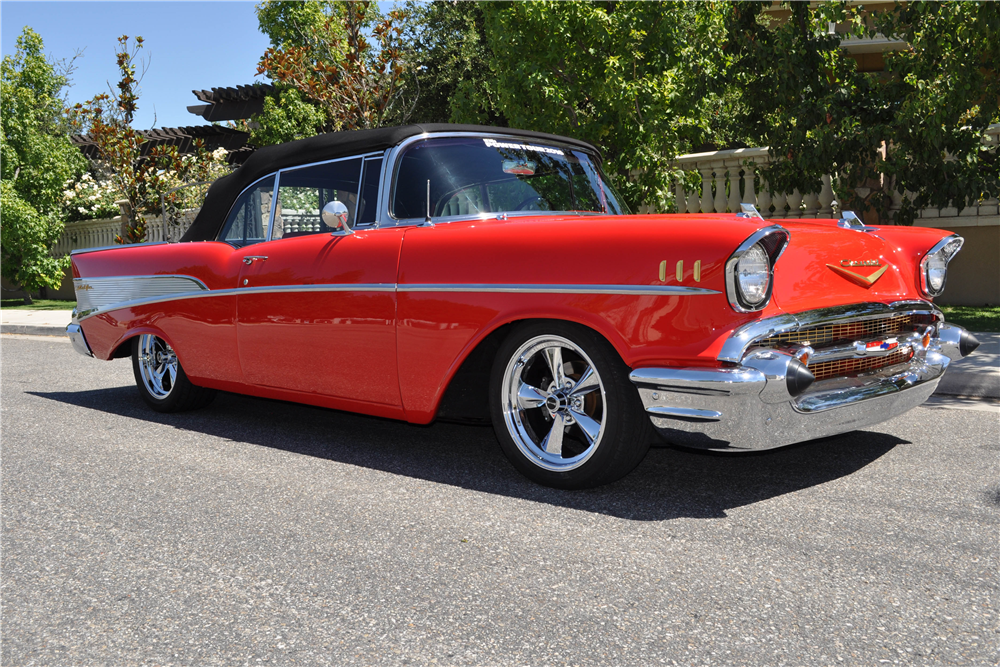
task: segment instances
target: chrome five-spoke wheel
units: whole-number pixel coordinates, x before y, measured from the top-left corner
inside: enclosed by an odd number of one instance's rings
[[[175,351],[166,341],[152,334],[141,334],[132,340],[132,351],[133,371],[139,392],[144,401],[153,409],[160,412],[176,412],[200,408],[211,402],[215,395],[215,390],[196,386],[187,377]]]
[[[148,334],[142,334],[139,338],[139,354],[138,361],[141,380],[147,391],[154,397],[162,400],[167,398],[175,386],[178,370],[178,362],[176,354],[170,345],[155,336]]]
[[[652,435],[649,419],[643,412],[638,393],[628,378],[629,369],[606,340],[591,330],[575,324],[557,321],[535,321],[518,325],[501,344],[494,363],[490,384],[490,407],[493,424],[503,451],[518,470],[538,483],[561,488],[583,488],[611,482],[626,474],[639,463],[648,449]]]
[[[554,335],[542,335],[530,339],[520,346],[508,363],[504,373],[504,420],[509,431],[517,436],[515,442],[524,455],[535,460],[536,464],[543,469],[558,472],[569,471],[582,465],[594,454],[604,434],[605,406],[605,390],[594,364],[581,348],[568,339]]]

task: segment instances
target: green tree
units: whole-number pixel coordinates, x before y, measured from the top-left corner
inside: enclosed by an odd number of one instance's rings
[[[837,176],[836,188],[843,207],[876,214],[881,222],[891,221],[894,201],[900,205],[894,222],[910,225],[920,209],[929,206],[967,206],[1000,192],[1000,163],[997,156],[980,143],[985,126],[997,121],[1000,92],[1000,5],[984,2],[954,3],[907,2],[883,12],[867,13],[863,7],[844,3],[783,3],[790,12],[789,20],[775,24],[755,1],[733,3],[727,13],[728,53],[733,59],[726,85],[742,93],[741,102],[749,112],[733,121],[757,144],[771,147],[771,161],[765,176],[774,190],[817,191],[822,173]],[[906,42],[908,48],[885,53],[885,73],[863,73],[840,45],[846,37],[872,37],[889,34]],[[830,30],[831,23],[840,26],[838,33]]]
[[[724,68],[722,15],[712,4],[663,2],[528,2],[483,4],[486,32],[493,55],[495,102],[486,100],[515,127],[565,134],[593,142],[604,151],[608,171],[618,176],[618,184],[629,203],[648,203],[664,210],[674,200],[670,185],[672,157],[704,141],[709,125],[712,83]]]
[[[400,41],[404,13],[392,10],[385,18],[380,16],[376,5],[370,2],[281,3],[270,1],[257,6],[262,31],[270,36],[272,44],[259,61],[258,74],[267,74],[278,90],[265,104],[265,109],[248,124],[254,145],[276,143],[327,131],[380,127],[397,118],[404,117],[403,78],[407,63],[401,58]]]
[[[417,95],[410,118],[414,122],[468,122],[496,126],[507,126],[506,120],[498,110],[491,66],[494,56],[487,40],[483,2],[419,2],[411,0],[406,4],[407,20],[402,38],[405,58],[412,68]]]
[[[42,38],[28,27],[18,36],[15,55],[3,57],[0,79],[0,122],[3,126],[0,144],[0,179],[3,187],[0,208],[0,268],[4,277],[22,287],[29,303],[31,291],[45,286],[56,288],[60,286],[67,261],[51,258],[51,248],[61,234],[63,226],[57,215],[61,201],[63,183],[83,172],[87,162],[69,139],[63,119],[64,102],[59,96],[68,83],[67,74],[57,71],[57,67],[44,56]]]

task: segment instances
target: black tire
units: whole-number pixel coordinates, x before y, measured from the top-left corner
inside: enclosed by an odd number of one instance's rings
[[[564,489],[588,488],[612,482],[624,476],[637,466],[647,453],[653,436],[650,422],[644,411],[637,391],[629,379],[629,370],[611,345],[591,329],[561,321],[535,321],[519,325],[502,344],[494,361],[490,382],[490,407],[492,422],[503,452],[515,467],[528,478],[542,485]],[[562,368],[563,382],[558,382],[554,368]]]
[[[137,387],[142,398],[150,408],[158,412],[167,413],[187,411],[204,407],[211,403],[216,394],[215,390],[196,386],[190,382],[172,348],[163,340],[150,334],[142,334],[132,339],[132,364]]]

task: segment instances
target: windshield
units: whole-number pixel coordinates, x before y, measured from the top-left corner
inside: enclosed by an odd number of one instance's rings
[[[407,147],[400,159],[393,198],[392,215],[398,219],[425,218],[428,208],[427,183],[430,182],[430,213],[432,217],[471,216],[486,214],[528,212],[545,212],[622,215],[629,213],[621,199],[607,183],[593,156],[583,151],[524,139],[477,137],[427,139]]]

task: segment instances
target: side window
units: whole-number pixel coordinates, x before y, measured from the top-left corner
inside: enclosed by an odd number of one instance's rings
[[[353,227],[357,222],[358,198],[362,167],[362,158],[354,158],[302,168],[282,171],[279,178],[278,198],[274,219],[273,239],[336,231],[326,226],[321,217],[322,210],[328,202],[338,201],[345,205],[348,211],[347,225]]]
[[[274,177],[271,176],[256,184],[242,194],[233,207],[219,235],[218,239],[240,247],[260,242],[266,240],[267,236],[271,200],[273,193]]]
[[[358,210],[357,226],[367,226],[373,224],[377,221],[377,212],[380,178],[383,159],[380,157],[365,159],[364,168],[362,177],[361,194]]]

